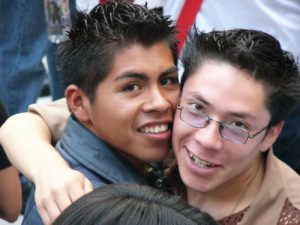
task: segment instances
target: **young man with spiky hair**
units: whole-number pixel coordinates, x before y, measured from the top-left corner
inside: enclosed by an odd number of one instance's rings
[[[77,18],[68,33],[68,39],[59,46],[58,56],[65,89],[65,95],[71,114],[68,120],[61,140],[57,143],[56,148],[72,168],[76,169],[81,172],[91,180],[94,188],[111,183],[129,182],[143,184],[148,184],[143,175],[145,165],[150,162],[158,162],[165,158],[170,148],[171,126],[179,93],[179,88],[176,63],[177,63],[177,50],[176,31],[170,20],[162,15],[159,9],[148,9],[143,6],[122,2],[109,1],[105,4],[98,5],[89,13],[78,13]],[[36,207],[33,194],[32,194],[26,207],[23,224],[43,224]],[[44,223],[48,224],[52,219],[44,218]],[[49,212],[54,214],[58,212]]]

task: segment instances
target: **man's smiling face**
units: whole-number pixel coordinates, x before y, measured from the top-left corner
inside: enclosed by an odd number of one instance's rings
[[[141,45],[135,44],[126,47],[116,55],[112,64],[112,68],[110,72],[97,88],[95,100],[91,103],[86,98],[89,120],[84,124],[98,136],[117,149],[124,155],[133,162],[137,160],[142,162],[161,161],[167,154],[170,148],[171,130],[176,105],[180,91],[179,87],[177,71],[170,48],[166,42],[159,42],[149,47],[145,47]]]

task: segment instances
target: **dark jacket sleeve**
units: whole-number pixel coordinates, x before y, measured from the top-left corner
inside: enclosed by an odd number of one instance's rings
[[[1,145],[0,146],[0,170],[4,169],[10,166],[11,164],[8,159]]]
[[[11,165],[1,145],[0,146],[0,169],[2,169],[6,168]],[[8,117],[7,111],[6,110],[1,100],[0,98],[0,128],[2,125]]]

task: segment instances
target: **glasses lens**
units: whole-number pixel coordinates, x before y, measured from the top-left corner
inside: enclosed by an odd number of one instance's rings
[[[248,131],[242,128],[235,126],[231,124],[223,123],[221,127],[221,135],[225,138],[231,141],[241,143],[246,143],[246,142],[248,138]]]
[[[181,119],[187,123],[193,126],[201,128],[205,126],[208,119],[207,115],[206,115],[200,111],[196,110],[191,108],[183,107],[181,111]]]

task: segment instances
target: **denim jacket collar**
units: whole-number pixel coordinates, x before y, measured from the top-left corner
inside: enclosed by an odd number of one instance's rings
[[[114,149],[81,124],[70,117],[65,128],[62,138],[58,144],[58,148],[62,148],[66,153],[75,159],[89,169],[96,173],[100,175],[109,181],[113,183],[122,182],[133,182],[143,184],[147,183],[146,182],[142,175],[138,173],[131,163],[125,158],[116,150]]]

